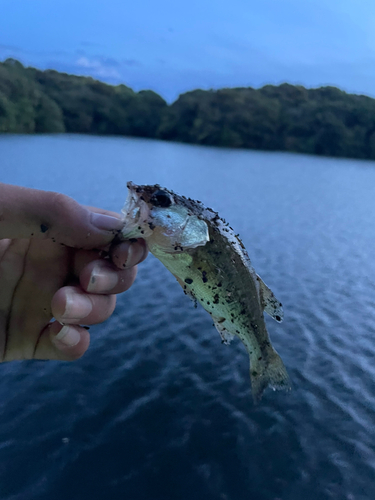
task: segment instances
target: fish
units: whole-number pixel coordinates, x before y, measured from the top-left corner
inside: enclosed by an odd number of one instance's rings
[[[264,319],[264,312],[268,313],[277,323],[283,321],[283,306],[270,289],[256,273],[244,245],[239,237],[224,219],[213,210],[204,206],[202,202],[179,195],[170,190],[159,185],[138,185],[127,182],[128,195],[122,211],[122,217],[124,224],[121,234],[122,239],[132,239],[143,238],[146,242],[150,252],[174,275],[186,294],[203,307],[209,314],[224,344],[229,344],[234,337],[238,337],[245,346],[250,358],[250,374],[252,395],[255,403],[260,400],[265,389],[269,387],[275,390],[291,390],[290,380],[283,362],[271,343]]]

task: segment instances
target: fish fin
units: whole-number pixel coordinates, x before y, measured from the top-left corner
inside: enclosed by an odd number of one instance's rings
[[[260,289],[260,293],[261,303],[263,307],[265,312],[271,316],[274,320],[278,322],[282,322],[284,314],[282,304],[275,296],[268,286],[264,283],[262,279],[257,275],[257,279],[259,283]]]
[[[262,358],[250,359],[250,375],[253,399],[255,403],[259,402],[265,389],[269,386],[274,390],[291,390],[291,383],[285,367],[278,353],[270,346]]]
[[[220,334],[220,335],[222,339],[222,343],[229,345],[235,336],[235,335],[231,334],[224,326],[225,318],[216,317],[212,316],[213,322],[214,320],[214,325]]]

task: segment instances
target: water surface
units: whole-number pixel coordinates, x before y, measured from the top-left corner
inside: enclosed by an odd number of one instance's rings
[[[43,500],[89,499],[216,500],[369,500],[375,496],[375,261],[373,257],[375,237],[375,163],[288,154],[218,149],[137,139],[72,136],[4,136],[0,136],[0,181],[66,193],[82,203],[119,211],[126,196],[126,182],[158,183],[215,208],[240,233],[256,269],[284,305],[285,321],[280,325],[267,318],[272,341],[287,366],[294,388],[290,394],[267,392],[258,408],[251,401],[247,354],[240,341],[224,346],[208,315],[185,297],[176,281],[153,256],[140,266],[138,278],[132,289],[119,297],[117,309],[110,321],[92,328],[92,344],[87,354],[76,363],[42,362],[9,363],[0,366],[0,500],[38,499]]]

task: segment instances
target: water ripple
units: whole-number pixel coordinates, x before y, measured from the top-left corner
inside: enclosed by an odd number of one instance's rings
[[[2,500],[89,498],[133,499],[262,500],[368,500],[373,497],[375,470],[375,263],[372,253],[375,231],[373,223],[375,171],[361,162],[307,157],[298,155],[220,150],[134,139],[66,137],[0,138],[3,181],[61,190],[87,204],[116,209],[123,204],[124,190],[118,179],[160,183],[208,203],[221,212],[241,234],[257,271],[285,305],[285,321],[280,325],[267,318],[271,339],[287,366],[294,388],[289,394],[266,392],[260,405],[254,406],[251,397],[248,357],[240,341],[224,346],[208,315],[185,297],[175,279],[152,256],[140,266],[138,279],[131,290],[119,297],[117,310],[109,322],[91,328],[92,342],[88,355],[76,363],[16,363],[1,365],[0,408],[0,494]],[[57,161],[64,165],[69,183],[50,175],[50,165]],[[43,147],[44,157],[38,173],[33,159]],[[89,170],[92,189],[81,188]]]

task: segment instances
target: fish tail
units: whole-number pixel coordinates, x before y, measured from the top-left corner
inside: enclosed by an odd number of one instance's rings
[[[278,353],[270,346],[264,356],[261,357],[254,360],[251,358],[250,374],[253,398],[255,403],[259,402],[264,391],[268,386],[275,390],[290,390],[291,388],[290,380],[285,367]]]

